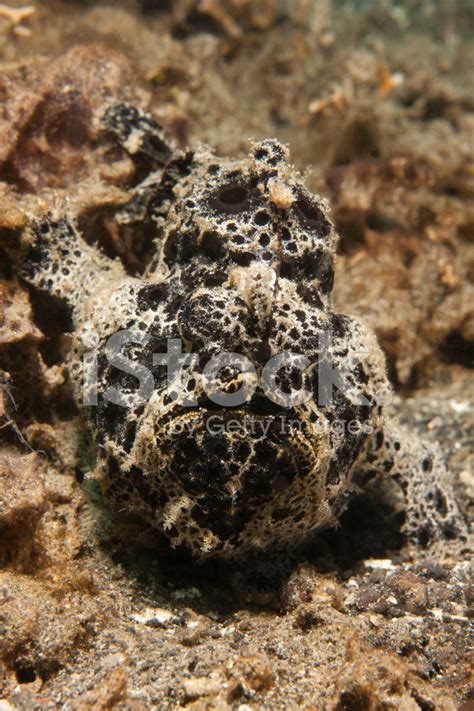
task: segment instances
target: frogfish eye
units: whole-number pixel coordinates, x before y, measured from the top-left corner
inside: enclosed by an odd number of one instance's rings
[[[211,198],[211,206],[215,209],[227,212],[241,212],[248,208],[249,202],[249,190],[245,185],[238,183],[232,183],[221,187],[216,194],[216,195]]]

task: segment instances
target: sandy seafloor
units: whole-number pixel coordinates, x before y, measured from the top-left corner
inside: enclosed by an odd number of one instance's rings
[[[93,118],[110,99],[125,100],[149,109],[182,144],[208,141],[222,154],[237,155],[247,150],[249,138],[275,136],[288,143],[296,166],[309,167],[308,186],[329,198],[341,238],[335,292],[338,308],[364,317],[375,330],[384,349],[401,419],[442,446],[464,511],[472,514],[473,276],[473,87],[472,2],[409,2],[333,3],[329,0],[185,0],[137,3],[39,2],[0,8],[0,709],[323,709],[358,711],[472,709],[474,701],[469,638],[470,560],[450,553],[430,562],[405,547],[387,490],[372,490],[353,503],[337,531],[321,534],[280,579],[250,580],[224,564],[196,565],[165,550],[154,551],[109,523],[107,512],[86,476],[92,464],[62,364],[67,343],[60,311],[17,281],[18,256],[29,214],[66,203],[89,241],[98,241],[110,256],[118,256],[132,273],[138,273],[150,256],[150,235],[117,231],[113,215],[129,198],[131,162],[112,154],[97,131]]]

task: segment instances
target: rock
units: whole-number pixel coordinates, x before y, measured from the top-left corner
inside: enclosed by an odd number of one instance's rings
[[[4,565],[12,565],[22,570],[26,570],[33,564],[36,528],[46,509],[47,504],[42,472],[35,454],[21,454],[11,447],[0,450],[0,534],[2,541],[2,545],[0,549],[0,562]]]
[[[32,320],[31,307],[28,296],[26,291],[10,284],[0,281],[0,346],[7,343],[14,343],[26,338],[35,341],[39,341],[43,338],[40,330],[35,326]]]
[[[207,696],[215,696],[219,694],[223,687],[222,681],[217,678],[207,677],[194,677],[189,679],[185,679],[183,683],[183,688],[186,700],[191,700]]]
[[[261,656],[242,656],[231,661],[227,666],[227,673],[230,684],[227,695],[228,701],[235,701],[241,697],[245,698],[246,694],[263,694],[267,692],[274,686],[276,679],[268,660]]]
[[[72,708],[78,711],[82,709],[90,709],[94,711],[107,711],[116,705],[127,700],[128,675],[123,669],[114,669],[107,673],[102,682],[93,689],[87,692],[78,704],[73,703]]]

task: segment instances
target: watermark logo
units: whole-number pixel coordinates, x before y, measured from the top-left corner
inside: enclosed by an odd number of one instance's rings
[[[212,355],[200,368],[200,354],[185,351],[181,339],[171,338],[167,340],[165,352],[152,353],[152,365],[163,368],[166,382],[165,391],[169,401],[190,408],[199,406],[198,396],[204,397],[219,408],[235,408],[249,403],[257,392],[281,408],[295,408],[312,401],[321,407],[331,404],[336,390],[353,405],[370,407],[387,404],[391,395],[390,389],[382,389],[369,398],[362,388],[363,384],[357,374],[364,370],[364,359],[369,354],[362,351],[356,356],[334,357],[331,330],[321,332],[318,351],[310,357],[299,353],[284,351],[274,356],[259,368],[244,354],[225,351]],[[99,355],[118,371],[133,378],[136,384],[125,392],[116,385],[109,384],[99,397],[120,407],[136,406],[148,402],[157,389],[153,373],[140,359],[140,352],[151,342],[148,334],[130,328],[117,332],[108,338],[102,349],[99,348],[99,339],[87,330],[83,336],[83,345],[90,349],[83,355],[83,396],[85,405],[94,406],[98,405],[100,376]],[[129,357],[132,351],[135,357]]]
[[[193,419],[179,418],[170,419],[167,424],[167,432],[170,437],[183,436],[188,439],[194,438],[197,430],[204,431],[213,436],[229,435],[244,438],[266,438],[270,432],[278,437],[298,434],[312,439],[333,436],[344,438],[349,435],[355,436],[372,434],[375,429],[373,421],[363,422],[356,418],[350,420],[340,419],[331,422],[322,418],[313,423],[297,418],[292,418],[283,414],[275,415],[271,417],[256,417],[245,414],[237,416],[226,416],[221,413],[209,413],[204,419],[197,422]],[[379,418],[378,423],[382,422],[384,418]]]

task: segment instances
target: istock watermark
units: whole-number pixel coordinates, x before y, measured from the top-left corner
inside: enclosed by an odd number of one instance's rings
[[[313,400],[320,408],[331,404],[335,389],[343,394],[353,406],[387,405],[392,395],[389,388],[382,388],[369,400],[361,388],[360,370],[368,353],[359,352],[357,356],[337,358],[333,355],[331,329],[320,333],[317,351],[310,356],[290,351],[282,351],[257,368],[254,362],[244,354],[225,351],[212,355],[201,369],[201,354],[184,350],[182,339],[170,338],[166,340],[166,351],[151,354],[153,366],[161,366],[166,372],[165,387],[160,380],[160,391],[166,393],[168,400],[184,407],[194,408],[200,406],[199,398],[203,396],[219,408],[235,408],[249,403],[257,392],[281,408],[295,408]],[[148,345],[151,337],[146,333],[126,328],[110,336],[101,348],[99,344],[83,355],[83,401],[86,406],[97,406],[99,397],[120,407],[134,407],[148,402],[157,389],[153,373],[140,359],[140,351]],[[113,384],[99,394],[100,373],[99,353],[117,370],[136,379],[136,389],[126,394]],[[123,351],[132,344],[135,358],[129,358]],[[89,331],[85,342],[88,346],[94,341]]]

